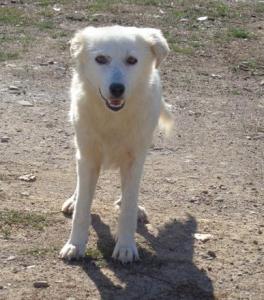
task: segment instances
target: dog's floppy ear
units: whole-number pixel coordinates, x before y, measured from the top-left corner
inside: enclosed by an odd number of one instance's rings
[[[151,29],[147,29],[146,34],[147,32],[147,39],[151,47],[151,49],[156,59],[156,62],[155,67],[158,68],[161,63],[167,56],[170,50],[167,42],[161,31],[157,29],[155,29],[149,28]]]
[[[83,31],[77,31],[74,36],[70,41],[70,52],[72,57],[76,59],[80,56],[83,50],[84,46],[84,40]]]

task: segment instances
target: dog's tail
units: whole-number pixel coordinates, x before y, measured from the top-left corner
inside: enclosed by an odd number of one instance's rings
[[[167,137],[170,133],[174,123],[173,118],[171,111],[171,105],[167,103],[162,99],[161,108],[161,112],[159,120],[159,126],[162,130],[163,128]]]

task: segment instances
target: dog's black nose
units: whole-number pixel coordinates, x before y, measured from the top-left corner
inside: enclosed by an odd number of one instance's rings
[[[117,83],[112,83],[109,88],[112,95],[113,96],[117,98],[121,97],[123,94],[125,90],[125,86],[123,84]]]

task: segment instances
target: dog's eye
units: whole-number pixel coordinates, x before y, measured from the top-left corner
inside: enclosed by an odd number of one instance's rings
[[[129,56],[126,60],[126,63],[129,65],[135,65],[136,64],[138,60],[134,57],[133,56]]]
[[[107,64],[109,61],[107,57],[102,55],[100,55],[95,58],[95,59],[98,64]]]

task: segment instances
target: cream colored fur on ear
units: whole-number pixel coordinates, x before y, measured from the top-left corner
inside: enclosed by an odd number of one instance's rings
[[[170,50],[168,44],[161,31],[157,29],[146,29],[147,39],[150,44],[151,48],[152,51],[156,59],[156,68],[158,68],[163,60],[166,58],[169,53]]]
[[[73,58],[77,59],[81,54],[83,50],[84,46],[84,40],[83,29],[82,31],[78,31],[70,41],[70,53]]]

